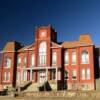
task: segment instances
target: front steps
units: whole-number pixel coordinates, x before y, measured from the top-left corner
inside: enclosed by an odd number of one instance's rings
[[[51,90],[56,91],[57,89],[57,81],[56,81],[50,80],[52,81],[47,81],[43,83],[33,83],[27,87],[28,88],[24,91],[27,92],[32,92],[35,91],[33,92],[40,91],[53,91]]]
[[[25,92],[38,91],[39,91],[38,87],[38,83],[33,83],[28,87],[27,88],[25,91]]]

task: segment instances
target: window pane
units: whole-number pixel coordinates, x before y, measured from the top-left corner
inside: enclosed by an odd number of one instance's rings
[[[72,52],[72,64],[76,64],[76,52]]]
[[[88,52],[84,51],[83,50],[81,57],[81,61],[84,65],[85,64],[89,63],[89,56]]]
[[[17,66],[20,66],[21,62],[21,58],[19,56],[17,59]]]
[[[57,55],[56,52],[53,52],[52,55],[52,64],[56,64],[57,59]]]
[[[4,72],[4,81],[10,81],[10,72]]]
[[[89,68],[87,69],[86,78],[89,79],[90,79],[90,69]]]
[[[9,67],[10,69],[11,65],[11,59],[8,57],[6,58],[5,67]]]
[[[65,64],[68,64],[69,59],[69,55],[68,52],[65,52],[64,59]]]
[[[85,78],[85,69],[82,69],[82,75],[81,76],[83,81]]]
[[[39,50],[39,64],[42,65],[46,64],[46,41],[45,43],[44,41],[40,43]]]
[[[8,72],[8,76],[7,74],[8,78],[7,79],[9,82],[10,78],[10,72]]]

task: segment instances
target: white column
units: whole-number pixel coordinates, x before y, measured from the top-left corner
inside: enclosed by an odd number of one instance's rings
[[[23,69],[21,72],[21,81],[23,81]]]
[[[57,79],[58,76],[57,68],[56,66],[56,81],[58,78]]]
[[[32,81],[32,69],[30,69],[30,81]]]
[[[48,69],[46,67],[46,82],[48,79]]]
[[[24,78],[27,82],[28,79],[28,75],[27,77],[28,71],[29,70],[25,70],[25,78]]]

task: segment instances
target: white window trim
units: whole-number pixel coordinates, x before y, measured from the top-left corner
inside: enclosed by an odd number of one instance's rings
[[[82,67],[81,74],[81,80],[86,80],[86,70],[83,68]],[[83,76],[83,69],[84,71],[84,79]]]

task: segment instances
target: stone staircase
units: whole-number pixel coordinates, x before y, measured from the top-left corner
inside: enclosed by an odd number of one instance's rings
[[[28,86],[27,87],[24,91],[25,92],[31,92],[35,91],[33,92],[40,91],[46,91],[57,90],[57,82],[55,81],[46,81],[42,83],[37,83],[39,82],[35,83],[32,83]]]
[[[46,82],[42,83],[33,83],[27,87],[28,88],[24,91],[26,92],[30,92],[35,91],[33,92],[40,91],[44,91],[45,86]]]
[[[38,91],[39,91],[38,87],[38,83],[33,83],[29,86],[28,86],[26,90],[25,91],[25,92]]]

